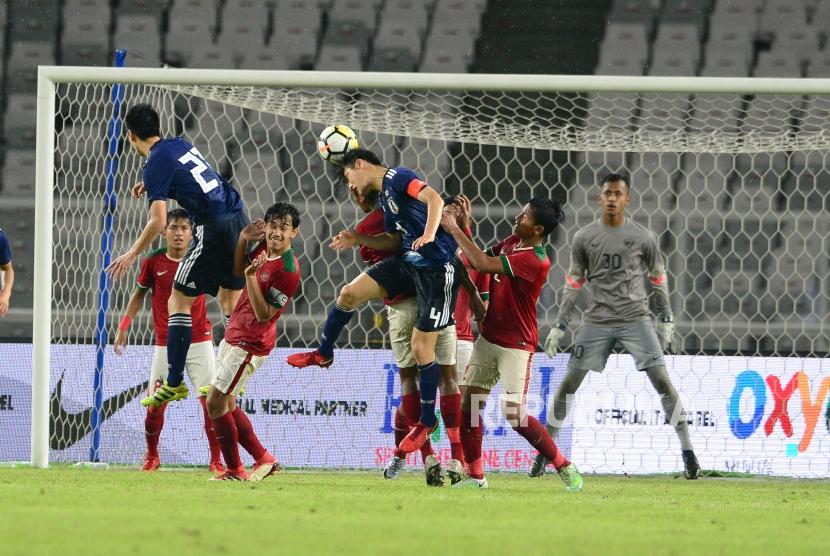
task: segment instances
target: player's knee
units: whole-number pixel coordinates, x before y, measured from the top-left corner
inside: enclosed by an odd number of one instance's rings
[[[526,425],[526,408],[524,404],[519,403],[503,399],[500,402],[500,408],[503,416],[508,424],[513,428]]]
[[[341,289],[336,302],[341,309],[350,310],[356,308],[360,301],[360,297],[354,286],[350,284],[347,284]]]

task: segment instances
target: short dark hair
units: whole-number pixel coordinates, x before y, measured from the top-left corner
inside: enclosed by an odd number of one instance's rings
[[[533,214],[534,224],[543,226],[543,236],[549,235],[558,225],[564,221],[564,212],[559,202],[548,198],[537,197],[531,199],[528,204]]]
[[[125,117],[125,123],[128,130],[133,132],[139,139],[144,140],[153,137],[160,136],[160,120],[158,112],[150,105],[145,103],[141,103],[133,106],[129,109]]]
[[[277,202],[270,206],[265,212],[264,219],[267,222],[278,219],[281,219],[284,223],[289,215],[291,219],[292,228],[297,228],[300,223],[300,217],[298,209],[294,205],[283,202]]]
[[[600,185],[601,189],[606,184],[612,182],[620,181],[624,182],[629,192],[631,190],[630,179],[628,176],[621,174],[615,173],[611,173],[602,178]]]
[[[347,151],[340,160],[339,168],[341,181],[346,182],[344,172],[345,168],[353,168],[357,160],[363,160],[371,164],[378,166],[384,166],[384,165],[380,158],[374,152],[367,149],[359,148]]]
[[[193,223],[192,219],[189,213],[186,210],[179,208],[168,211],[167,216],[167,223],[169,224],[171,221],[179,219],[186,220],[192,227]]]

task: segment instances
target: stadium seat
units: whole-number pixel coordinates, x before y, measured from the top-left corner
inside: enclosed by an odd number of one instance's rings
[[[171,18],[169,24],[165,42],[165,62],[175,65],[189,66],[194,50],[201,49],[204,43],[200,42],[201,37],[212,37],[214,24],[206,19],[195,19],[191,21],[180,18],[174,20]]]
[[[76,19],[72,19],[64,22],[62,37],[62,49],[71,46],[81,45],[90,46],[94,46],[105,51],[105,55],[110,52],[109,45],[110,28],[108,20],[94,19]],[[62,58],[64,57],[63,52],[60,52]]]
[[[776,31],[773,43],[772,52],[778,55],[786,56],[798,62],[808,61],[819,49],[820,39],[817,28],[810,26],[802,26],[798,28],[786,29]]]
[[[409,53],[411,57],[416,59],[420,58],[422,37],[406,22],[385,20],[382,20],[375,37],[373,45],[374,49],[394,49],[403,50]]]
[[[806,71],[806,77],[821,77],[823,78],[830,77],[830,51],[817,51],[819,52],[814,52],[807,64]]]
[[[668,24],[678,23],[691,24],[701,29],[705,23],[712,4],[712,0],[666,0],[662,7],[660,15],[660,20],[661,26]]]
[[[320,31],[322,24],[322,12],[317,4],[310,1],[293,4],[287,3],[283,5],[278,5],[274,13],[274,19],[272,36],[277,36],[283,33],[290,28],[300,26],[316,34]]]
[[[270,46],[280,53],[285,59],[290,68],[297,69],[311,65],[315,62],[318,52],[318,38],[316,33],[302,27],[288,27],[281,33],[272,37]]]
[[[595,74],[600,75],[621,75],[636,76],[643,75],[645,62],[628,56],[624,53],[617,52],[606,56],[599,59],[598,64],[595,70]]]
[[[168,17],[168,23],[171,28],[175,24],[179,26],[186,22],[192,24],[200,29],[207,28],[211,34],[200,38],[210,40],[215,32],[217,25],[217,0],[175,0],[169,8]]]
[[[0,198],[8,199],[12,198],[35,199],[35,149],[25,149],[11,148],[6,151],[5,162],[2,169],[2,176],[0,186]],[[12,219],[1,220],[3,226],[8,226]]]
[[[361,47],[352,45],[328,44],[323,43],[314,69],[326,71],[361,71],[363,68],[363,53]]]
[[[240,62],[240,68],[245,69],[278,70],[285,69],[290,69],[288,62],[281,54],[270,47],[263,47],[258,50],[251,49],[245,52]]]
[[[238,35],[249,35],[256,40],[264,42],[270,19],[268,4],[263,0],[229,0],[224,5],[220,18],[220,31],[222,35],[229,32]]]
[[[189,67],[209,69],[218,68],[223,68],[234,69],[236,66],[236,60],[231,50],[221,45],[208,45],[197,49],[191,53]]]
[[[372,51],[367,70],[372,71],[405,72],[410,72],[415,71],[418,60],[409,49],[397,48],[376,48]]]
[[[428,40],[419,71],[430,73],[465,73],[468,71],[469,57],[463,53],[448,51],[436,45],[431,45]]]
[[[668,76],[696,76],[698,53],[693,51],[685,52],[655,51],[653,55],[651,63],[647,68],[647,75]]]
[[[55,65],[55,46],[49,42],[21,41],[12,44],[8,60],[6,81],[7,85],[7,93],[20,92],[35,93],[37,84],[37,65]]]
[[[614,0],[613,5],[608,15],[608,21],[613,22],[637,22],[645,25],[648,33],[651,30],[656,13],[655,7],[650,0]]]
[[[118,15],[116,22],[116,28],[112,43],[114,49],[126,49],[128,53],[127,64],[131,66],[150,67],[159,67],[161,60],[161,41],[160,24],[158,16],[135,15]]]
[[[216,46],[228,52],[235,63],[243,58],[249,49],[262,49],[265,45],[265,31],[260,25],[237,21],[230,24],[223,25],[223,28],[216,41]]]
[[[380,26],[390,23],[399,23],[404,22],[418,34],[422,37],[426,32],[428,27],[429,13],[428,7],[425,3],[412,0],[398,0],[387,2],[380,14],[381,17]]]
[[[705,47],[705,58],[726,56],[742,58],[748,63],[752,61],[753,55],[753,35],[747,31],[726,29],[718,32],[710,32],[709,39]]]
[[[703,77],[745,77],[749,75],[750,69],[750,62],[739,54],[721,53],[717,53],[711,55],[707,54],[704,64],[700,74]]]
[[[802,76],[802,65],[800,60],[795,59],[787,54],[780,54],[770,51],[760,53],[754,73],[754,77],[789,77],[793,78]]]
[[[5,100],[4,135],[7,144],[12,147],[34,147],[36,133],[37,98],[27,93],[14,93],[7,96]]]
[[[767,0],[764,9],[761,14],[759,22],[759,32],[763,35],[774,35],[778,32],[790,29],[803,27],[807,22],[806,13],[803,2],[794,2],[790,0]]]
[[[603,45],[610,44],[619,45],[619,47],[637,52],[648,49],[648,42],[647,29],[645,25],[639,22],[620,22],[610,21],[606,27]]]

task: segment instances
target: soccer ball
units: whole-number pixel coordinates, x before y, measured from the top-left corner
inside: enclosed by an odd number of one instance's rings
[[[358,147],[358,141],[356,135],[353,130],[346,126],[341,124],[335,124],[324,129],[320,135],[318,141],[318,151],[321,157],[326,161],[333,164],[339,164],[344,154],[348,151]]]

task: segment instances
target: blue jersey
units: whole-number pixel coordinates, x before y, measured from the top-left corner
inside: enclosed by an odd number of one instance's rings
[[[151,148],[143,167],[143,180],[148,200],[153,201],[171,199],[175,200],[187,211],[197,224],[214,221],[241,211],[243,207],[239,193],[207,163],[201,153],[191,144],[179,137],[160,140]]]
[[[455,240],[439,226],[434,242],[425,245],[416,252],[412,250],[412,243],[424,233],[427,220],[428,206],[417,198],[422,189],[427,186],[415,173],[403,166],[387,170],[382,183],[381,202],[384,213],[385,228],[387,232],[399,232],[402,236],[402,248],[405,260],[417,266],[440,266],[454,259],[457,248]]]
[[[9,243],[7,238],[4,233],[2,229],[0,229],[0,266],[5,265],[10,262],[12,258]]]

